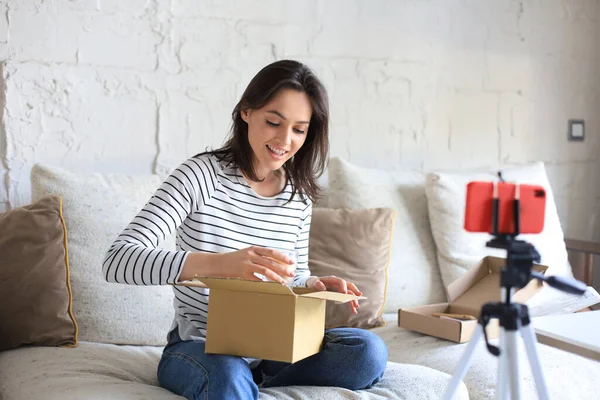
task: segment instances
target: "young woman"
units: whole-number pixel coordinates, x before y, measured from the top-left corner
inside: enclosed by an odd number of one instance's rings
[[[285,60],[268,65],[253,78],[233,112],[232,136],[222,148],[194,156],[176,168],[108,250],[103,263],[103,273],[107,281],[140,285],[171,284],[198,276],[235,277],[252,280],[260,279],[254,274],[261,274],[274,281],[284,283],[293,276],[293,285],[362,295],[353,283],[335,276],[311,277],[308,265],[308,245],[312,205],[318,194],[317,178],[323,173],[328,153],[328,99],[323,85],[308,67],[298,62]],[[293,364],[223,355],[211,355],[204,352],[209,293],[207,289],[173,286],[175,316],[158,369],[158,380],[163,387],[190,399],[258,399],[258,387],[297,385],[337,386],[355,390],[368,388],[380,380],[386,366],[388,351],[382,340],[370,331],[348,328],[326,330],[322,352]],[[175,230],[177,251],[157,249],[157,245]],[[291,267],[292,261],[274,248],[299,251],[295,275]],[[352,311],[356,313],[358,302],[351,302]]]

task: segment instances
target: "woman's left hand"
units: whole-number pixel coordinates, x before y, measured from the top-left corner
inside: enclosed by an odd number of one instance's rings
[[[312,288],[321,291],[329,290],[347,294],[352,294],[356,296],[362,296],[362,292],[356,287],[356,285],[341,278],[334,276],[325,276],[323,277],[313,277],[309,278],[306,284],[308,288]],[[351,300],[349,303],[353,313],[356,314],[359,307],[358,300]]]

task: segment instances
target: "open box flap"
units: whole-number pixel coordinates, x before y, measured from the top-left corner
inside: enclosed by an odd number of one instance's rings
[[[196,279],[198,280],[180,282],[176,285],[198,287],[207,287],[210,289],[215,289],[239,291],[272,294],[289,295],[294,297],[295,294],[289,287],[276,282],[247,280],[236,278],[203,277],[196,278]]]
[[[507,259],[490,256],[483,258],[479,266],[470,270],[450,285],[448,287],[448,293],[450,298],[451,306],[454,310],[463,310],[460,312],[468,312],[473,315],[478,315],[482,305],[488,302],[497,302],[501,300],[500,273],[506,262]],[[523,288],[517,288],[513,296],[512,300],[516,302],[523,303],[534,295],[538,289],[542,287],[542,282],[533,279]],[[548,266],[537,264],[533,264],[532,269],[543,274],[547,270]]]
[[[447,286],[448,298],[448,302],[452,303],[469,290],[478,282],[490,273],[490,268],[491,264],[496,265],[498,272],[504,264],[505,260],[500,258],[492,257],[486,257],[479,262],[477,266],[470,269],[457,279]],[[498,286],[498,292],[500,289]]]
[[[242,292],[247,292],[273,294],[279,294],[289,296],[309,297],[317,299],[328,300],[345,303],[351,300],[363,300],[367,297],[326,291],[320,292],[313,289],[302,287],[297,287],[291,288],[276,282],[252,281],[236,278],[231,278],[199,277],[192,281],[188,281],[178,282],[177,285],[183,286],[200,287],[212,289],[231,290]]]
[[[199,277],[192,281],[185,281],[177,283],[176,285],[226,290],[271,294],[276,294],[294,296],[315,298],[334,301],[343,303],[357,299],[357,300],[366,299],[364,296],[354,296],[354,295],[328,291],[318,291],[303,287],[294,287],[290,289],[289,287],[276,282],[264,281],[254,281],[235,278]]]

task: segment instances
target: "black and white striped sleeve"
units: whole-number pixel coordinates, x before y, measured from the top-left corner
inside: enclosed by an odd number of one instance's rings
[[[310,276],[310,271],[308,266],[309,252],[309,237],[312,214],[312,204],[309,199],[309,204],[303,211],[300,228],[295,248],[299,252],[296,271],[296,275],[293,282],[294,286],[306,286],[306,282]]]
[[[158,246],[168,235],[172,234],[192,211],[203,206],[215,189],[214,175],[207,164],[192,158],[183,163],[169,175],[142,209],[116,239],[106,253],[103,261],[102,270],[105,279],[110,282],[140,285],[161,285],[175,283],[180,275],[185,259],[190,252],[159,249]]]

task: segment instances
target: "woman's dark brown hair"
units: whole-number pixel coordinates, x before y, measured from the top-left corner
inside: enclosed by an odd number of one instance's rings
[[[209,152],[217,155],[221,159],[234,163],[250,180],[259,181],[253,166],[253,152],[248,140],[248,126],[241,116],[241,111],[249,109],[259,109],[272,100],[281,89],[291,89],[306,93],[312,105],[312,114],[305,142],[295,155],[283,165],[288,181],[293,186],[290,201],[296,192],[301,196],[306,196],[313,202],[317,200],[320,189],[316,181],[324,172],[329,151],[328,126],[329,120],[329,111],[328,98],[325,88],[312,70],[304,64],[290,60],[282,60],[270,64],[265,67],[252,79],[232,113],[233,123],[230,136],[222,148]]]

